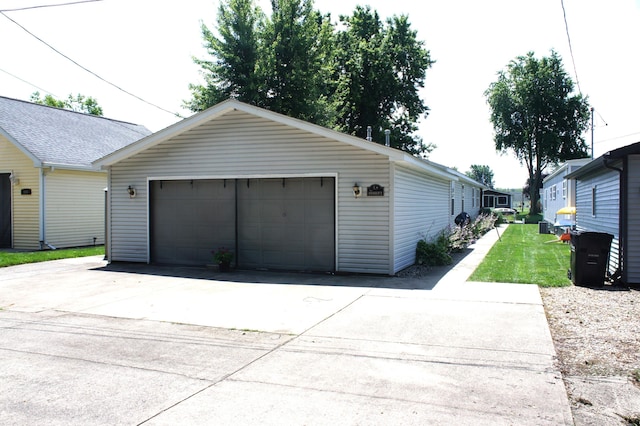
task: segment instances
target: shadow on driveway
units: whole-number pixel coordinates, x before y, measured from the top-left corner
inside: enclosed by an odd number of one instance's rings
[[[400,289],[413,289],[432,290],[440,280],[446,274],[474,250],[467,249],[459,253],[452,253],[453,263],[449,265],[428,268],[412,266],[394,276],[386,276],[370,274],[344,273],[313,273],[261,270],[249,270],[235,269],[227,273],[220,273],[215,266],[209,267],[184,266],[119,262],[115,262],[93,270],[182,278],[229,282],[246,283],[309,285],[383,288]]]

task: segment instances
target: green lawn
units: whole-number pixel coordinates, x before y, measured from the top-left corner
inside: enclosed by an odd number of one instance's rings
[[[515,224],[508,227],[501,237],[502,241],[497,241],[485,258],[469,279],[471,281],[529,283],[535,284],[545,287],[554,287],[571,285],[571,281],[567,278],[567,271],[570,267],[570,244],[551,242],[558,239],[554,234],[538,234],[538,225],[530,224]]]
[[[53,250],[26,252],[6,252],[0,251],[0,267],[4,267],[21,264],[41,262],[46,261],[67,258],[71,258],[98,255],[104,255],[104,246],[97,246],[93,247],[89,247]]]

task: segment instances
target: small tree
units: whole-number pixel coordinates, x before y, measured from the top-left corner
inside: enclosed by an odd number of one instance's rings
[[[71,93],[66,100],[59,100],[48,94],[41,98],[40,92],[36,91],[30,96],[30,101],[34,103],[59,108],[61,108],[83,113],[99,116],[103,116],[103,110],[98,104],[96,99],[92,97],[85,97],[84,95],[78,94],[74,97]]]
[[[469,171],[464,173],[469,177],[485,185],[490,188],[494,188],[494,181],[493,183],[494,173],[488,165],[479,165],[473,164]]]
[[[539,213],[538,202],[539,198],[538,189],[542,180],[542,174],[547,165],[587,156],[587,147],[582,135],[587,126],[589,118],[589,107],[587,99],[580,94],[573,94],[573,82],[563,68],[562,61],[556,52],[552,51],[550,56],[537,59],[531,51],[525,56],[518,57],[509,64],[506,69],[498,74],[498,80],[490,85],[485,94],[491,110],[491,121],[494,127],[496,150],[500,152],[512,151],[519,160],[526,165],[530,179],[529,194],[531,201],[531,214]]]

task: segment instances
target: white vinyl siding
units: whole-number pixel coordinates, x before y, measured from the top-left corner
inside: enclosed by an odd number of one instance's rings
[[[613,272],[618,268],[619,226],[619,202],[620,198],[619,181],[619,172],[612,170],[606,169],[600,172],[581,177],[576,183],[576,221],[577,229],[581,231],[602,232],[612,234],[614,238],[612,244],[609,268],[609,272]],[[592,214],[592,191],[595,187],[595,215]]]
[[[107,181],[106,172],[92,172],[74,171],[55,169],[54,171],[46,170],[45,175],[45,240],[50,244],[58,248],[65,247],[88,246],[94,244],[94,236],[97,244],[104,244],[104,200]]]
[[[640,155],[629,155],[628,160],[627,172],[628,170],[627,215],[628,219],[627,230],[626,274],[626,282],[633,284],[640,284],[640,231],[640,199],[637,192],[640,187]]]
[[[39,240],[40,234],[40,213],[39,169],[35,168],[33,161],[29,158],[12,143],[0,135],[0,171],[4,173],[12,173],[19,180],[18,184],[12,186],[12,226],[13,248],[17,249],[34,250],[40,248]],[[31,189],[31,195],[21,195],[22,189]]]
[[[336,269],[340,271],[388,274],[392,270],[389,260],[390,242],[389,225],[390,169],[388,157],[248,114],[241,111],[233,111],[120,162],[112,166],[110,177],[111,217],[110,260],[148,262],[148,179],[207,179],[310,176],[331,176],[336,178],[337,221]],[[366,187],[377,183],[385,188],[384,196],[366,196]],[[355,199],[352,187],[356,181],[362,188],[363,196]],[[137,198],[130,199],[126,190],[130,184],[137,189]]]
[[[449,181],[426,176],[416,171],[407,168],[396,167],[394,171],[394,184],[396,191],[393,198],[394,208],[394,273],[412,265],[415,261],[415,254],[417,242],[424,238],[430,240],[449,225],[448,217],[450,207],[447,202],[450,190]]]

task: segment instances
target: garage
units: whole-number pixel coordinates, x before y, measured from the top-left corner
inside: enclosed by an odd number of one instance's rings
[[[150,182],[150,241],[151,261],[155,263],[198,265],[210,263],[212,258],[211,251],[223,247],[234,250],[236,267],[254,269],[315,271],[335,271],[335,177],[288,177],[283,178],[266,178],[171,180],[155,180]]]

